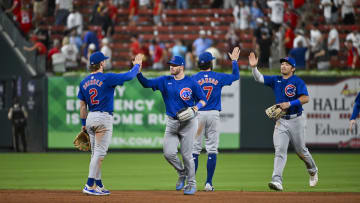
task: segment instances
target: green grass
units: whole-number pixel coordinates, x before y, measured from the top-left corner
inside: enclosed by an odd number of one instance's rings
[[[0,189],[57,189],[80,190],[87,179],[89,159],[89,153],[54,153],[24,154],[6,153],[0,154],[0,174],[2,175]],[[109,153],[103,164],[103,181],[110,190],[174,190],[177,175],[174,169],[168,164],[160,153]],[[285,168],[283,184],[285,191],[348,192],[360,192],[360,154],[312,154],[319,168],[319,185],[313,189],[308,186],[308,176],[303,163],[295,154],[289,154],[287,164]],[[248,154],[244,153],[238,154],[227,154],[218,154],[217,166],[213,182],[217,190],[269,191],[267,184],[271,177],[273,165],[273,154]],[[206,179],[206,154],[201,154],[197,177],[198,186],[201,190]]]

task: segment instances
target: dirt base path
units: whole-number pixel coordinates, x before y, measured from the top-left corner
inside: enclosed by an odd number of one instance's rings
[[[38,203],[46,202],[46,203],[69,202],[104,202],[108,203],[115,202],[128,203],[126,202],[136,203],[147,202],[156,203],[160,202],[173,203],[181,202],[179,203],[190,202],[203,203],[222,202],[226,203],[235,202],[240,203],[244,202],[255,203],[305,203],[309,202],[314,203],[360,203],[360,193],[348,193],[306,192],[252,192],[230,191],[221,191],[207,192],[199,191],[194,195],[186,196],[180,191],[111,191],[111,195],[107,196],[91,196],[83,194],[79,191],[53,190],[0,190],[0,202],[9,203],[15,202]]]

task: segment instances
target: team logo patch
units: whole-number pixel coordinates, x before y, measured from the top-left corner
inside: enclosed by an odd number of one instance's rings
[[[291,97],[295,96],[296,94],[296,86],[292,85],[294,84],[290,84],[285,87],[285,92],[286,96]]]
[[[180,97],[184,100],[186,101],[191,99],[192,91],[190,88],[184,88],[180,90]]]

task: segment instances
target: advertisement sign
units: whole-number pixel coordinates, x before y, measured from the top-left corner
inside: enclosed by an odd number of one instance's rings
[[[349,128],[349,120],[351,116],[355,99],[357,94],[360,90],[360,78],[351,78],[332,84],[307,84],[310,99],[309,103],[303,106],[307,120],[306,137],[306,141],[307,145],[314,145],[327,147],[346,148],[360,148],[360,132],[359,125],[355,125],[351,131]]]
[[[159,91],[152,91],[152,89],[142,87],[138,81],[135,79],[126,83],[122,86],[117,86],[114,95],[114,113],[113,134],[110,148],[126,149],[133,148],[161,149],[162,147],[166,121],[165,106]],[[80,102],[77,98],[80,83],[83,78],[77,77],[50,77],[48,81],[48,148],[73,148],[73,140],[75,136],[81,129],[79,110],[80,106]],[[228,130],[221,137],[220,144],[221,148],[239,148],[239,134]],[[240,116],[227,113],[225,115],[228,121]],[[224,103],[231,105],[236,106],[229,98],[229,101]],[[231,124],[233,127],[238,126],[239,121],[237,124]],[[233,95],[232,98],[238,98],[238,96]],[[233,112],[233,109],[228,110]]]

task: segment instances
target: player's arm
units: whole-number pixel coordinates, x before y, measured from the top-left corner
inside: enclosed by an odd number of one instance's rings
[[[237,62],[239,57],[240,51],[239,47],[235,47],[230,55],[230,53],[228,53],[229,56],[232,61],[232,76],[231,74],[233,81],[238,80],[240,78],[239,73],[239,67],[238,62]]]
[[[142,73],[138,73],[140,74],[137,74],[137,78],[141,85],[145,88],[151,88],[154,90],[152,91],[159,90],[160,90],[161,84],[161,82],[163,78],[162,76],[160,77],[155,78],[151,79],[146,78]]]
[[[80,101],[80,118],[82,126],[82,130],[85,131],[86,129],[86,120],[88,112],[87,111],[87,106],[85,101],[81,100]]]
[[[135,57],[135,59],[133,61],[134,66],[133,67],[131,70],[125,73],[116,74],[114,73],[109,73],[107,74],[108,78],[107,79],[107,83],[111,86],[119,85],[123,85],[124,82],[129,81],[136,77],[136,76],[140,71],[141,73],[142,66],[143,54],[137,54]]]
[[[251,52],[249,56],[249,64],[252,69],[252,74],[254,78],[257,82],[264,83],[264,76],[258,71],[257,66],[258,62],[258,58],[255,56],[254,52]]]
[[[298,99],[288,102],[284,102],[279,104],[282,109],[287,109],[293,106],[299,106],[299,107],[309,102],[309,96],[307,95],[301,95]]]
[[[350,124],[349,129],[351,130],[353,126],[356,122],[356,119],[360,111],[360,93],[358,93],[357,97],[356,97],[353,109],[352,115],[350,119]]]
[[[206,95],[205,94],[203,90],[199,84],[194,81],[195,91],[195,95],[197,100],[199,101],[196,105],[192,107],[195,111],[196,112],[200,109],[204,107],[207,103]]]

